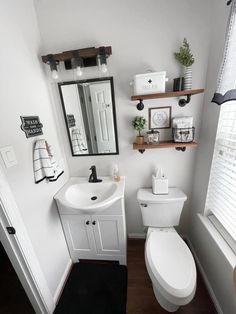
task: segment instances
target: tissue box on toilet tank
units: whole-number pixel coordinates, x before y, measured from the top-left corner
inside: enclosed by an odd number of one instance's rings
[[[168,80],[166,77],[166,73],[167,72],[164,71],[160,72],[152,72],[143,74],[139,74],[134,76],[134,95],[142,95],[165,92],[166,83]]]
[[[159,195],[168,194],[168,179],[165,177],[161,177],[161,178],[154,175],[152,175],[152,190],[153,194]]]

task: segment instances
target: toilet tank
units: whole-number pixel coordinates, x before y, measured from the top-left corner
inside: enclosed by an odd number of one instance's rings
[[[187,199],[187,197],[180,189],[176,188],[169,188],[169,192],[168,195],[156,195],[152,193],[152,189],[148,188],[143,188],[138,190],[137,197],[139,203],[140,209],[141,207],[142,218],[144,226],[153,227],[169,227],[178,226],[180,218],[184,203]]]

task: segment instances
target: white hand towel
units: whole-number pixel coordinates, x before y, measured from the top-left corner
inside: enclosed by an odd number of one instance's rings
[[[54,158],[52,154],[49,146],[45,139],[41,139],[43,140],[37,140],[35,143],[33,155],[33,163],[34,169],[35,183],[38,183],[44,180],[44,179],[48,179],[50,182],[55,181],[59,178],[59,176],[63,174],[64,172],[63,170],[59,168],[58,164]]]
[[[79,129],[75,128],[77,129],[73,129],[71,134],[72,140],[72,146],[74,154],[85,154],[87,150],[86,146],[85,146],[83,138]]]

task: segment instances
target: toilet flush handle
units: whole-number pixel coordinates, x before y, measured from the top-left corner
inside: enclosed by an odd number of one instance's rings
[[[148,205],[144,203],[141,203],[141,206],[146,207],[148,207]]]

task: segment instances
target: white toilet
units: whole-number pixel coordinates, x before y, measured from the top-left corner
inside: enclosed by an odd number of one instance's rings
[[[179,223],[180,217],[184,203],[188,197],[179,189],[175,188],[169,188],[169,195],[154,195],[151,189],[144,188],[138,190],[137,197],[142,213],[143,224],[148,227],[147,236],[145,246],[145,259],[147,270],[152,281],[154,293],[159,304],[166,310],[170,312],[174,312],[182,305],[188,304],[193,298],[196,290],[196,266],[192,255],[187,245],[174,229]]]

